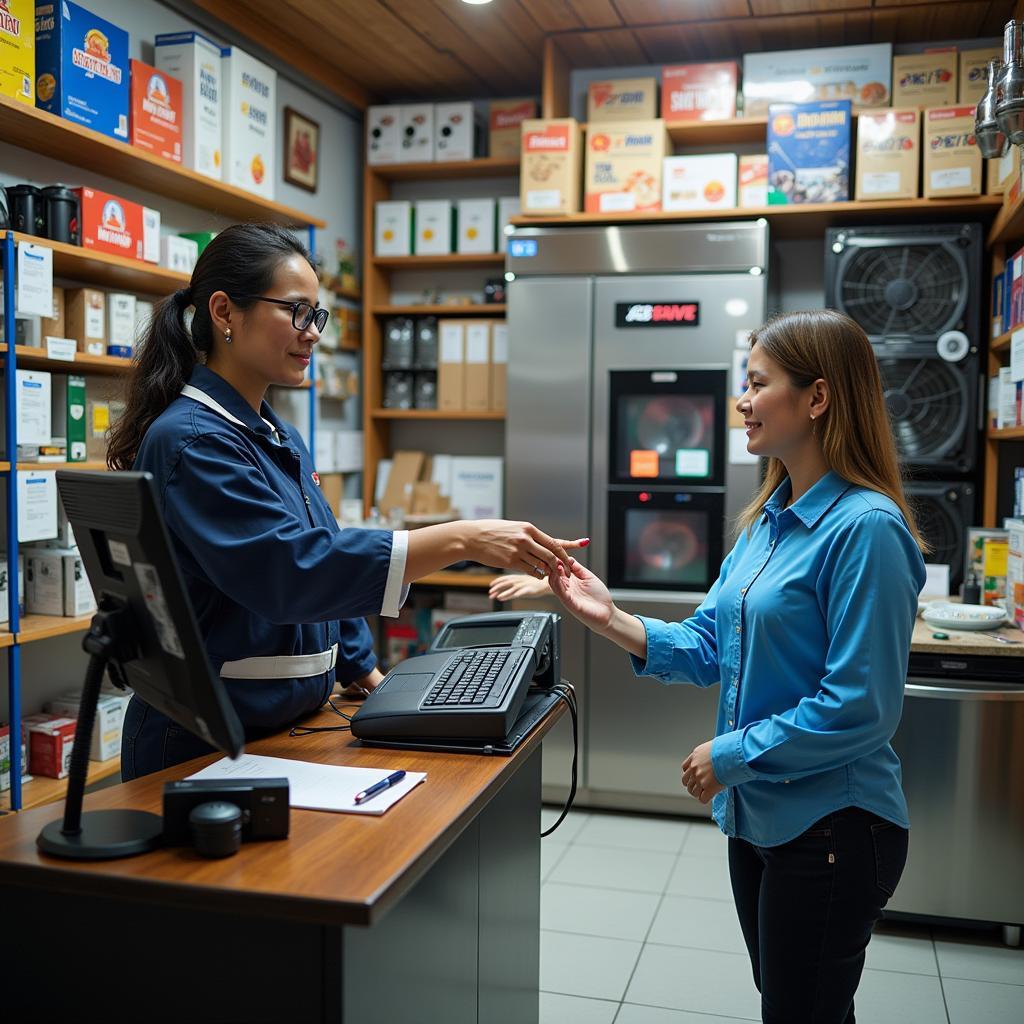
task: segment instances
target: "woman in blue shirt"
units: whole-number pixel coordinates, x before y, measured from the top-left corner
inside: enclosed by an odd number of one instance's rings
[[[152,472],[162,509],[213,669],[219,673],[249,738],[278,730],[323,705],[337,682],[372,686],[379,675],[363,615],[397,616],[409,582],[464,558],[542,575],[578,543],[562,544],[529,524],[496,520],[451,523],[415,531],[339,530],[302,438],[263,401],[269,385],[300,386],[329,311],[317,307],[318,280],[311,258],[291,233],[274,225],[236,225],[218,234],[199,258],[188,285],[158,306],[128,386],[125,412],[110,434],[109,467]],[[122,733],[122,776],[128,780],[212,751],[212,747],[178,727],[157,710],[133,696]]]
[[[701,803],[712,802],[713,817],[728,837],[731,884],[766,1023],[777,1024],[853,1024],[853,1001],[873,926],[896,889],[906,858],[909,825],[899,762],[890,744],[900,719],[918,593],[924,583],[923,544],[905,500],[877,364],[867,337],[852,320],[831,310],[777,316],[751,335],[747,390],[737,404],[746,426],[749,452],[769,459],[765,482],[740,519],[741,532],[708,596],[689,620],[675,624],[628,615],[616,607],[603,583],[573,559],[550,578],[551,588],[571,613],[630,653],[635,672],[664,681],[722,685],[715,736],[692,751],[682,763],[682,784]]]

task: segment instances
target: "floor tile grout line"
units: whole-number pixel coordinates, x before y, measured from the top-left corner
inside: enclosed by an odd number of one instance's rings
[[[946,1024],[951,1024],[948,1003],[946,999],[945,989],[941,971],[941,965],[939,961],[936,943],[934,936],[934,929],[929,927],[928,931],[932,946],[933,955],[938,975],[941,996],[946,1017]]]
[[[585,882],[575,882],[551,880],[551,884],[563,885],[580,888],[589,888],[621,893],[637,893],[651,895],[658,895],[660,891],[651,889],[624,889],[612,886],[601,885]],[[731,897],[721,898],[700,896],[684,893],[674,892],[666,890],[661,891],[666,895],[679,898],[699,900],[710,903],[726,903],[732,905]]]

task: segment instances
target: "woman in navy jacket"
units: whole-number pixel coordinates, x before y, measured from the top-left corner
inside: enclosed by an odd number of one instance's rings
[[[329,311],[317,308],[318,278],[307,252],[289,231],[273,225],[236,225],[218,234],[201,255],[188,286],[159,304],[128,386],[126,411],[112,430],[108,466],[151,472],[212,665],[221,676],[249,738],[279,730],[324,704],[341,670],[340,682],[350,682],[371,673],[369,634],[362,615],[397,616],[409,582],[462,559],[544,575],[578,543],[555,541],[530,524],[496,520],[451,523],[414,531],[339,529],[299,433],[276,417],[263,398],[269,385],[300,386]],[[123,734],[122,776],[130,780],[213,750],[135,696],[129,706]]]

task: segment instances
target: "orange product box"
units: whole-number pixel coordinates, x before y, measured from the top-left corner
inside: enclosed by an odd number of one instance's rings
[[[178,163],[182,161],[182,129],[183,89],[181,81],[140,61],[132,59],[130,63],[130,141],[132,145]]]
[[[69,773],[71,755],[77,723],[74,719],[44,713],[25,717],[22,721],[23,730],[28,740],[29,756],[29,770],[32,774],[59,779],[66,778]]]
[[[736,99],[738,84],[738,64],[734,62],[716,62],[665,66],[662,73],[661,118],[671,123],[732,119],[736,117]]]
[[[663,161],[672,148],[663,119],[588,126],[587,132],[584,209],[588,212],[618,212],[625,211],[653,212],[661,210]]]
[[[135,259],[142,260],[144,249],[143,206],[88,187],[82,187],[75,190],[79,199],[79,211],[81,226],[81,245],[86,248]]]
[[[739,156],[737,205],[741,208],[760,208],[768,205],[767,193],[768,185],[768,154],[753,154]]]
[[[571,118],[556,119],[533,119],[522,122],[522,146],[520,180],[521,213],[526,214],[565,214],[578,212],[579,208],[582,147],[578,122]]]

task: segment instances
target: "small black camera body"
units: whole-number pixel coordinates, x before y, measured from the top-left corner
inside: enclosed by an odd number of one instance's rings
[[[209,803],[226,802],[236,805],[241,813],[241,841],[251,841],[287,838],[289,830],[289,784],[287,778],[202,780],[184,780],[165,783],[163,797],[164,841],[166,845],[188,845],[193,843],[193,826],[190,822],[190,814],[198,806]]]

